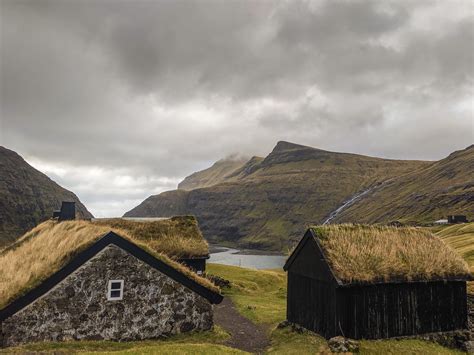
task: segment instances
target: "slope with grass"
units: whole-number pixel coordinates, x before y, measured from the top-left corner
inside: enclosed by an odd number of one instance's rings
[[[158,217],[179,214],[195,214],[206,238],[211,241],[253,248],[283,250],[300,238],[307,225],[324,220],[334,210],[350,197],[358,192],[395,176],[401,175],[429,164],[425,162],[389,160],[352,154],[331,152],[286,142],[278,142],[272,152],[263,159],[255,157],[225,177],[225,181],[209,186],[188,191],[181,190],[171,191],[150,197],[135,208],[124,215],[128,217]]]
[[[471,272],[474,276],[474,223],[470,223],[466,224],[458,224],[450,226],[445,226],[432,228],[436,233],[437,235],[462,256],[469,266]],[[474,282],[470,282],[468,287],[469,293],[474,294]]]
[[[93,216],[80,201],[76,195],[60,186],[45,175],[32,167],[16,153],[6,148],[0,146],[0,249],[5,246],[13,242],[24,233],[41,222],[51,217],[53,210],[59,209],[62,201],[75,201],[78,215],[84,218],[90,218]]]
[[[231,157],[229,158],[221,159],[208,168],[204,170],[194,173],[187,177],[178,185],[178,189],[189,190],[211,186],[230,180],[234,176],[235,171],[242,167],[246,163],[248,159],[239,157]]]
[[[375,223],[382,223],[396,220],[406,223],[428,223],[452,214],[460,214],[467,215],[470,220],[474,219],[474,144],[466,149],[454,152],[444,159],[420,168],[405,175],[389,181],[379,188],[374,190],[340,213],[334,221],[336,223],[346,222]]]

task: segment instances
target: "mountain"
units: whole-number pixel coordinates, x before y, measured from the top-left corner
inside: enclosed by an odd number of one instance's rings
[[[77,213],[82,217],[89,218],[93,216],[80,201],[76,195],[60,186],[45,175],[32,167],[20,156],[15,152],[0,146],[0,248],[12,242],[18,237],[39,223],[51,217],[53,210],[59,209],[61,205],[61,201],[75,201]]]
[[[357,202],[340,213],[333,221],[340,222],[356,221],[362,223],[382,223],[396,220],[406,223],[418,223],[431,222],[451,214],[466,214],[471,221],[474,217],[474,144],[466,149],[454,152],[444,159],[418,169],[396,179],[391,180],[367,194]]]
[[[222,159],[213,164],[210,168],[194,173],[187,177],[178,185],[178,189],[189,190],[211,186],[226,181],[233,172],[247,162],[248,158],[235,158],[231,157],[231,158]]]
[[[388,179],[403,175],[431,164],[427,162],[417,161],[405,161],[376,158],[353,154],[331,152],[287,142],[278,142],[271,153],[265,158],[254,157],[231,172],[226,174],[224,179],[211,186],[207,185],[187,191],[180,189],[149,197],[139,205],[124,215],[128,217],[170,216],[177,214],[192,214],[197,217],[204,235],[209,241],[254,248],[281,250],[300,238],[307,225],[322,222],[335,210],[349,198],[355,194],[380,184]]]

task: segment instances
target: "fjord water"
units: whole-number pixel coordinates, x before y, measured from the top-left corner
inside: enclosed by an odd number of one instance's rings
[[[210,255],[209,263],[214,263],[234,266],[238,266],[246,268],[263,269],[277,269],[282,268],[287,257],[283,255],[263,255],[243,254],[239,254],[239,250],[224,247]]]

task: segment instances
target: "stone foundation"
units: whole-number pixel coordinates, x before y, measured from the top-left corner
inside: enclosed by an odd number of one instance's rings
[[[3,346],[12,346],[30,342],[74,340],[108,340],[123,341],[149,339],[195,330],[209,330],[213,323],[213,309],[209,301],[114,245],[109,245],[46,294],[1,323],[0,341],[3,337]],[[118,301],[107,301],[108,280],[124,280],[123,300]]]

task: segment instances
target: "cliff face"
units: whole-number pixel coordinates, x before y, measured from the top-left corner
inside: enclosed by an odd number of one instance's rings
[[[211,241],[220,242],[246,247],[270,249],[284,249],[300,237],[307,225],[321,222],[348,198],[358,192],[388,179],[428,165],[429,163],[417,161],[399,161],[375,158],[352,154],[330,152],[281,141],[265,159],[255,157],[227,176],[226,181],[214,185],[187,191],[180,190],[171,191],[150,197],[137,207],[125,214],[125,216],[169,216],[178,213],[195,215],[206,238]]]
[[[79,216],[85,218],[89,218],[93,216],[80,201],[75,194],[63,188],[49,178],[44,174],[35,169],[26,162],[16,153],[10,150],[0,146],[0,248],[12,242],[25,232],[41,222],[51,217],[53,210],[59,209],[61,205],[61,201],[76,201],[76,210]]]

